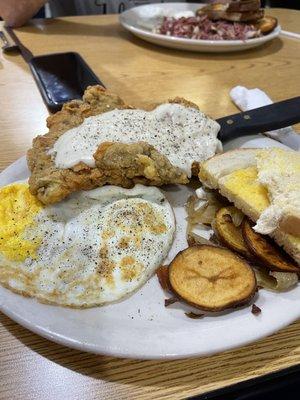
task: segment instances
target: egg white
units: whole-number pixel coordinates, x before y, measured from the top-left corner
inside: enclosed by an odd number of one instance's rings
[[[36,215],[34,224],[26,229],[24,238],[30,241],[40,237],[41,243],[37,250],[36,258],[27,257],[22,263],[10,260],[0,253],[0,282],[5,286],[19,293],[35,297],[44,302],[71,307],[89,307],[117,301],[135,291],[146,282],[166,257],[172,244],[175,227],[175,221],[172,208],[160,190],[154,187],[136,186],[132,189],[125,189],[114,186],[107,186],[89,191],[82,191],[74,194],[64,201],[52,206],[45,207]]]

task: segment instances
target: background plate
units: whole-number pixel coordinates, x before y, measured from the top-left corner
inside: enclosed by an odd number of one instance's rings
[[[161,4],[154,4],[141,6],[133,8],[124,12],[120,15],[119,20],[123,27],[135,35],[144,40],[165,47],[191,51],[204,52],[232,52],[245,50],[259,46],[273,39],[278,36],[281,30],[280,26],[277,26],[274,31],[267,35],[260,38],[256,38],[243,41],[241,40],[200,40],[179,38],[153,33],[151,29],[157,25],[159,15],[169,15],[172,13],[184,11],[195,11],[204,5],[200,3],[163,3]]]
[[[35,333],[61,344],[77,349],[106,355],[147,359],[160,359],[189,357],[207,355],[244,345],[262,338],[284,327],[300,317],[300,286],[284,293],[278,294],[261,290],[255,302],[263,311],[258,317],[251,314],[251,307],[245,307],[230,313],[225,313],[196,320],[188,319],[183,312],[184,307],[174,304],[168,308],[164,308],[164,300],[167,296],[160,287],[157,279],[154,275],[139,291],[124,301],[106,306],[82,310],[71,309],[42,304],[33,299],[23,297],[13,293],[0,286],[0,310],[12,319]],[[174,208],[177,222],[177,229],[175,241],[168,258],[173,258],[178,251],[186,247],[185,236],[185,219],[184,202],[193,191],[190,187],[170,186],[164,192]],[[25,157],[13,164],[0,174],[0,186],[29,177]],[[251,137],[239,140],[238,146],[250,147],[284,146],[270,139]],[[237,147],[230,143],[227,148]]]

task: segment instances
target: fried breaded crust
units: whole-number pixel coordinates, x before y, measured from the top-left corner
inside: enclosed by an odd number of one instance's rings
[[[64,132],[81,124],[87,117],[100,114],[115,109],[128,109],[133,107],[125,104],[121,98],[107,91],[100,86],[87,87],[82,100],[75,100],[65,104],[61,111],[47,118],[48,133],[33,140],[33,145],[27,155],[28,164],[31,174],[29,181],[31,193],[35,195],[45,204],[51,204],[62,200],[71,193],[78,190],[87,190],[107,184],[116,185],[129,188],[138,183],[159,186],[166,184],[186,184],[188,180],[187,175],[178,168],[172,165],[166,157],[160,153],[152,146],[144,142],[129,144],[105,142],[99,146],[94,156],[96,164],[96,168],[90,168],[82,162],[69,169],[60,169],[56,167],[48,152],[55,142]],[[178,98],[169,101],[198,108],[195,104],[188,102],[183,99]],[[193,165],[193,171],[197,172],[197,165]]]

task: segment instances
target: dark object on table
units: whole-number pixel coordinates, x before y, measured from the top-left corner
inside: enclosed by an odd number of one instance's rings
[[[86,88],[91,85],[95,85],[99,84],[104,87],[102,83],[79,54],[74,52],[61,53],[45,55],[32,58],[29,62],[30,67],[38,86],[44,100],[48,107],[52,111],[56,111],[60,110],[63,104],[74,99],[81,99]]]
[[[300,387],[300,367],[299,365],[275,373],[243,382],[218,390],[209,393],[194,397],[191,399],[198,400],[272,400],[276,399],[293,400],[298,400]]]
[[[66,102],[76,99],[81,99],[86,88],[90,86],[98,84],[105,87],[96,75],[79,54],[74,52],[50,54],[34,57],[31,52],[19,39],[12,28],[6,27],[6,32],[9,36],[9,40],[4,32],[0,32],[3,45],[3,50],[7,52],[13,50],[19,51],[24,59],[29,65],[40,91],[44,101],[51,112],[59,111]]]
[[[284,8],[296,9],[300,9],[300,4],[299,0],[266,0],[262,1],[262,3],[263,6],[275,7]]]

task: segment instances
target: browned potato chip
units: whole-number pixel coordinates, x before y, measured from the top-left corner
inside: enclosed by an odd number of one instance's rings
[[[295,272],[299,273],[300,269],[292,259],[276,244],[268,237],[260,234],[254,231],[250,222],[248,219],[244,219],[242,226],[242,229],[244,240],[252,254],[267,268],[271,270],[277,271],[288,272]]]
[[[236,226],[233,221],[234,215],[236,208],[232,206],[228,206],[220,209],[216,214],[215,223],[214,221],[213,227],[218,238],[224,245],[232,250],[237,252],[242,255],[250,259],[252,256],[244,240],[240,226]]]
[[[156,274],[158,278],[160,284],[163,290],[169,291],[169,292],[171,291],[171,287],[169,281],[169,266],[161,266],[156,270]]]
[[[234,253],[227,249],[206,245],[190,247],[179,253],[177,255],[169,266],[169,278],[172,289],[174,293],[187,303],[203,310],[212,311],[221,311],[236,306],[248,303],[253,296],[256,290],[256,279],[253,271],[247,262]]]

